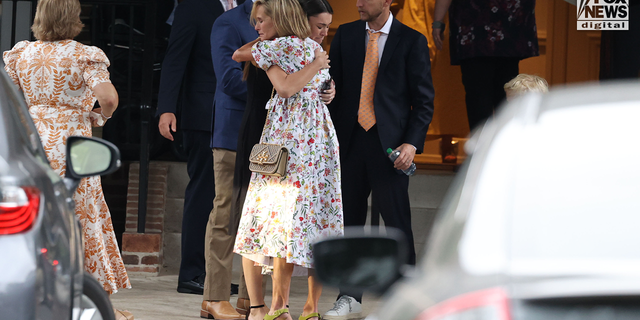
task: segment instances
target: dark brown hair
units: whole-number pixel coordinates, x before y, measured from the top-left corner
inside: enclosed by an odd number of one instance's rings
[[[331,6],[327,0],[299,0],[300,3],[308,18],[323,13],[328,13],[333,15],[333,10]]]

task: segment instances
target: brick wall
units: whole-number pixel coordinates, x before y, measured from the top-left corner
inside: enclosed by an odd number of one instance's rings
[[[129,180],[127,196],[126,217],[126,226],[122,247],[123,259],[128,272],[143,272],[157,275],[162,264],[163,233],[165,200],[167,191],[167,184],[168,164],[153,162],[149,164],[149,176],[145,234],[137,234],[138,220],[139,165],[139,163],[132,163],[129,172]]]
[[[142,272],[157,275],[160,270],[160,268],[162,261],[162,233],[144,233],[146,234],[130,233],[126,232],[123,236],[123,261],[128,272]]]
[[[167,189],[167,176],[169,166],[165,163],[151,162],[149,166],[149,177],[147,198],[146,233],[161,233],[163,230],[163,225],[165,201]],[[130,167],[128,191],[126,211],[126,232],[137,232],[138,218],[138,203],[139,181],[139,163],[132,163]]]

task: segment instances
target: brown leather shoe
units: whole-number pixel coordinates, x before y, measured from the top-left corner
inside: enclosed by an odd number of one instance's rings
[[[202,301],[201,314],[200,313],[201,318],[209,319],[230,320],[243,320],[244,316],[235,311],[229,301]]]
[[[239,298],[238,297],[237,302],[236,311],[242,315],[246,315],[249,311],[251,305],[249,299]]]
[[[125,311],[120,310],[117,310],[114,306],[113,310],[115,315],[115,319],[118,320],[134,320],[134,317],[132,313],[128,311],[124,310]]]

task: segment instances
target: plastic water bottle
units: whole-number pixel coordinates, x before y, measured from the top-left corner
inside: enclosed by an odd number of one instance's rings
[[[400,154],[400,150],[393,150],[390,148],[387,149],[388,156],[391,161],[391,162],[395,162],[397,158]],[[416,167],[415,163],[412,163],[408,169],[405,170],[401,170],[408,176],[409,176],[413,175],[416,169]]]

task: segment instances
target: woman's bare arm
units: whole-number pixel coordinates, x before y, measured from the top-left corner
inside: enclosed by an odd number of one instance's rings
[[[318,71],[330,67],[327,53],[320,49],[316,49],[314,61],[307,65],[303,69],[292,74],[287,74],[284,70],[277,66],[270,67],[267,71],[268,76],[279,96],[285,98],[289,98],[301,90],[311,81]]]
[[[434,12],[434,21],[443,22],[452,0],[436,0]],[[437,50],[442,50],[443,46],[444,35],[444,28],[433,28],[432,33]]]
[[[111,83],[107,82],[103,82],[93,87],[92,91],[93,91],[96,97],[101,108],[102,114],[107,117],[111,117],[113,113],[116,109],[118,105],[119,100],[117,92],[115,88]]]
[[[250,61],[255,62],[255,61],[252,54],[251,55],[251,50],[253,45],[261,39],[259,38],[246,44],[241,47],[235,51],[232,57],[233,60],[237,62],[245,62]]]

